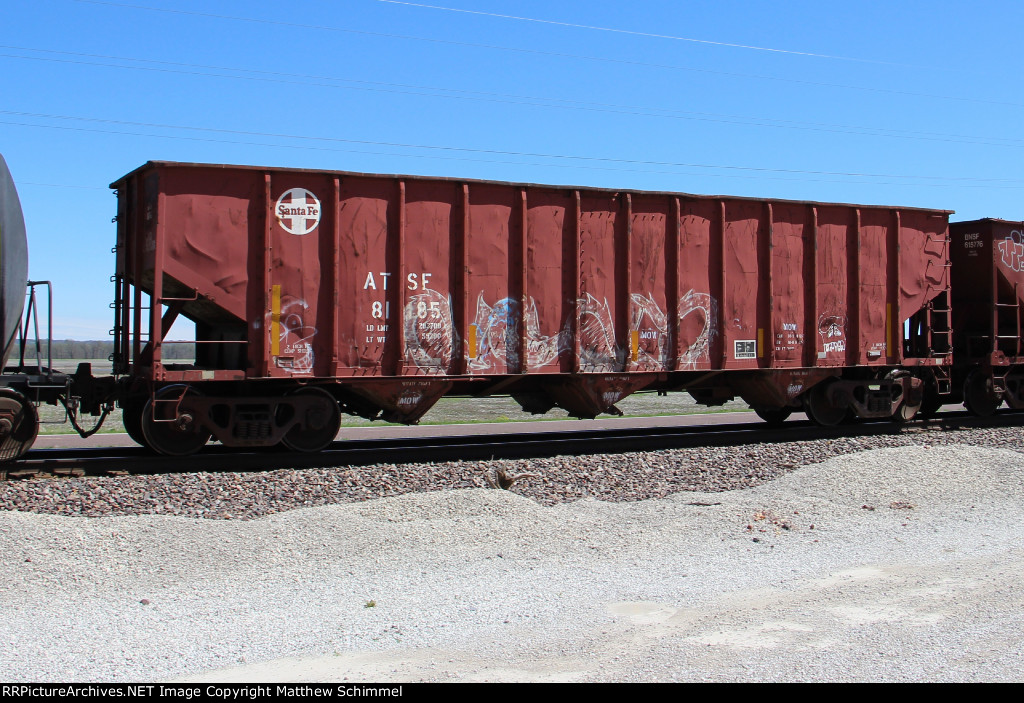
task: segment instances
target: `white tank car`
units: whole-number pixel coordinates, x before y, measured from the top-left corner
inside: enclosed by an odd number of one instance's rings
[[[6,368],[16,342],[25,304],[28,268],[27,237],[21,206],[13,180],[4,160],[0,155],[0,326],[2,350],[2,369]],[[18,458],[30,448],[38,431],[38,417],[34,405],[23,392],[28,382],[28,377],[13,372],[0,375],[0,462]]]
[[[6,366],[20,325],[25,301],[25,294],[28,270],[28,249],[25,225],[18,195],[12,178],[5,161],[0,154],[0,330],[2,334],[2,366]]]

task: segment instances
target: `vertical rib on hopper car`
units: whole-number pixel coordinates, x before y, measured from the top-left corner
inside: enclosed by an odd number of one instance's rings
[[[861,416],[909,416],[950,385],[949,248],[947,211],[293,170],[150,162],[114,184],[119,199],[115,372],[132,375],[125,424],[134,435],[160,451],[179,454],[200,447],[211,434],[227,445],[285,444],[300,449],[319,449],[337,432],[337,411],[412,423],[445,394],[510,394],[532,413],[559,406],[581,418],[614,411],[615,402],[640,389],[685,390],[712,405],[739,395],[771,420],[803,406],[817,421],[832,425],[852,411]],[[183,366],[163,362],[161,342],[178,314],[197,322],[197,363]]]

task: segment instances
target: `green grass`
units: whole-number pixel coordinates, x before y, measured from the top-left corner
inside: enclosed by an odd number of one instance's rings
[[[420,421],[420,425],[434,425],[547,421],[571,419],[565,411],[557,408],[542,415],[526,414],[510,396],[494,396],[478,398],[443,397]],[[730,401],[722,406],[711,408],[699,405],[685,392],[673,393],[663,396],[653,392],[641,392],[628,397],[616,404],[626,417],[646,417],[669,416],[713,412],[732,412],[748,410],[748,406],[740,400]],[[65,420],[64,407],[40,406],[39,411],[41,421],[40,435],[75,433],[74,429]],[[73,359],[69,360],[54,360],[54,370],[72,373],[80,362],[92,362],[94,376],[110,374],[110,362],[105,359]],[[100,433],[124,432],[120,409],[116,408],[107,418]],[[367,420],[358,417],[342,416],[342,427],[386,426],[395,424]],[[87,416],[79,421],[89,430],[97,419]]]
[[[557,408],[542,415],[531,415],[523,412],[514,400],[506,395],[477,398],[443,398],[423,416],[419,424],[428,425],[546,421],[572,419],[565,411]],[[732,412],[749,410],[748,406],[740,400],[731,401],[722,406],[711,408],[696,404],[687,393],[673,393],[663,397],[653,392],[642,392],[631,395],[615,405],[628,417],[646,417],[669,416],[713,412]],[[344,417],[343,426],[355,427],[380,426],[386,424],[353,417]],[[601,415],[607,419],[611,415]]]

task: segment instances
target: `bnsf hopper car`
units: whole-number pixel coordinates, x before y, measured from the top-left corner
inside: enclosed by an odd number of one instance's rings
[[[1009,222],[967,223],[968,244],[950,238],[949,211],[285,169],[150,162],[113,183],[118,195],[113,379],[97,379],[81,370],[69,381],[74,407],[97,413],[116,398],[131,436],[161,454],[193,453],[213,438],[228,446],[283,446],[302,451],[319,451],[336,437],[341,413],[413,424],[443,395],[509,394],[529,413],[560,407],[577,418],[616,412],[617,401],[638,390],[685,391],[709,406],[740,396],[765,419],[777,423],[799,408],[817,423],[832,425],[853,417],[906,419],[955,400],[984,415],[1005,399],[1015,408],[1021,403],[1020,276],[1007,274],[993,247],[1023,246]],[[180,315],[196,323],[196,363],[183,364],[164,358],[167,332]],[[972,264],[991,277],[979,288]],[[960,265],[961,248],[974,263]]]
[[[1004,399],[1011,408],[1024,410],[1024,351],[1021,332],[1024,317],[1024,223],[992,219],[951,224],[952,296],[956,381],[954,387],[966,406],[976,414],[990,415]]]

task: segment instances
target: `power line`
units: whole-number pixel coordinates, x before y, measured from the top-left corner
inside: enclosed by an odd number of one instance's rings
[[[335,89],[356,90],[526,106],[565,109],[667,119],[743,125],[771,128],[950,143],[961,143],[1016,148],[1024,147],[1024,139],[902,130],[889,128],[798,121],[756,116],[687,111],[655,107],[591,102],[549,97],[509,94],[452,88],[383,82],[358,79],[168,61],[4,45],[0,45],[0,49],[4,49],[127,62],[134,62],[153,65],[124,65],[112,63],[0,53],[0,57],[16,59],[207,77],[266,82],[294,84],[299,80],[305,85]],[[235,75],[228,73],[214,73],[209,71],[244,73],[255,75]],[[356,85],[339,85],[350,82]]]
[[[1019,108],[1024,107],[1024,103],[921,92],[871,86],[862,86],[749,73],[725,71],[668,64],[515,47],[353,29],[324,25],[307,24],[287,21],[155,7],[107,0],[71,0],[79,3],[222,20],[351,34],[363,36],[430,43],[453,46],[502,51],[556,58],[593,61],[628,66],[680,71],[735,78],[773,81],[833,89],[862,91],[882,94],[983,104]]]
[[[483,159],[437,155],[371,151],[360,149],[341,149],[300,145],[272,144],[248,141],[213,139],[175,135],[146,134],[119,130],[107,130],[57,125],[43,125],[0,120],[0,124],[26,127],[142,137],[276,148],[323,151],[376,156],[382,156],[476,163],[542,167],[626,173],[635,173],[677,176],[697,176],[701,178],[724,178],[762,181],[766,180],[807,183],[849,183],[864,185],[862,181],[854,181],[838,178],[796,178],[759,174],[693,172],[627,168],[559,163],[545,164],[532,162]],[[1022,190],[1024,186],[984,184],[938,183],[928,183],[928,188],[979,188],[1005,190]],[[61,184],[43,184],[24,182],[18,185],[31,185],[51,187],[83,188],[106,190],[102,188]],[[881,186],[916,187],[924,184],[876,181],[870,185]]]
[[[473,10],[438,6],[397,0],[376,0],[376,1],[389,4],[498,18],[519,21],[606,32],[650,38],[662,39],[749,50],[818,58],[897,66],[907,65],[876,60],[783,49],[742,44],[631,30],[518,16]]]
[[[89,186],[70,184],[66,184],[44,183],[28,181],[20,181],[16,184],[19,188],[23,186],[47,187],[64,188],[91,190],[99,190],[106,191],[110,189],[95,186]]]
[[[347,144],[457,153],[551,159],[556,162],[581,162],[585,164],[611,164],[721,170],[743,172],[848,177],[867,179],[885,178],[939,182],[992,184],[1024,184],[1022,180],[1001,178],[978,178],[959,176],[915,175],[826,171],[664,161],[559,154],[421,144],[275,133],[143,122],[4,110],[0,110],[0,114],[18,117],[92,123],[152,129],[163,129],[226,135],[294,140],[322,144]],[[67,129],[136,136],[175,138],[188,138],[207,142],[240,143],[222,139],[133,133],[120,130],[100,130],[82,127],[73,127],[6,121],[2,123],[33,127]],[[289,147],[281,144],[258,144],[262,146]],[[336,150],[320,146],[311,146],[311,149]],[[574,168],[582,167],[575,163]]]

